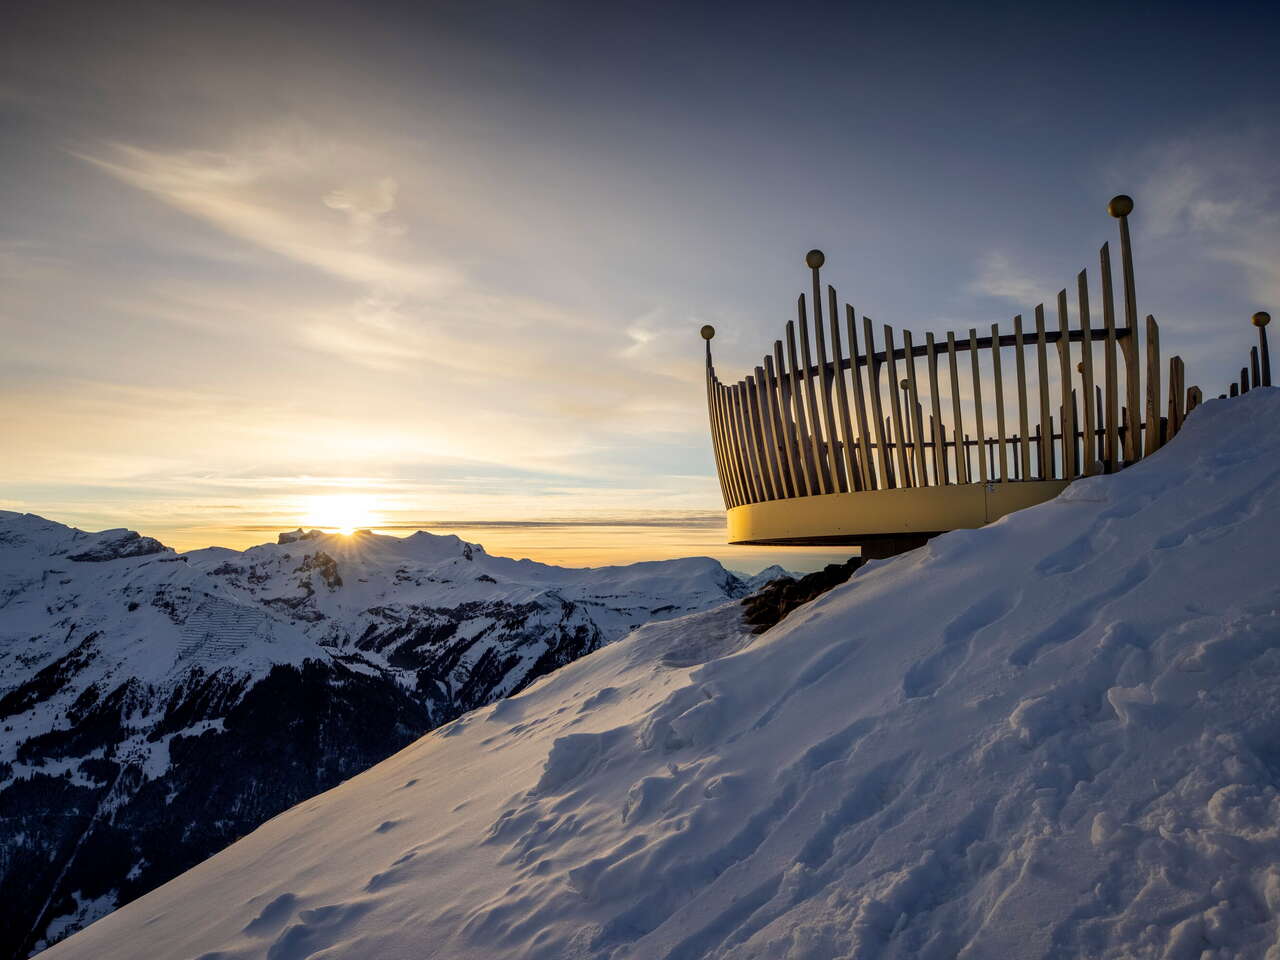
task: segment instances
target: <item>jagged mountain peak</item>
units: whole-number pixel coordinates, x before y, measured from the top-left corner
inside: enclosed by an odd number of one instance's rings
[[[179,554],[130,530],[88,533],[29,514],[0,512],[0,817],[13,827],[0,840],[0,956],[68,933],[174,875],[285,807],[333,785],[464,712],[520,690],[545,673],[622,636],[641,623],[684,615],[742,595],[746,585],[707,557],[583,570],[496,557],[454,535],[297,532],[242,551],[216,547]]]

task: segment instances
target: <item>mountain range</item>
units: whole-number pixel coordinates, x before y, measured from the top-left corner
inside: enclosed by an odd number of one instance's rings
[[[541,676],[652,621],[675,618],[746,595],[785,572],[776,567],[746,578],[705,557],[581,570],[492,556],[477,544],[422,532],[401,539],[362,531],[349,536],[298,530],[246,551],[212,548],[180,554],[131,530],[87,533],[34,515],[0,511],[0,823],[0,956],[26,957],[181,873],[285,809],[350,777],[468,711],[516,693]]]

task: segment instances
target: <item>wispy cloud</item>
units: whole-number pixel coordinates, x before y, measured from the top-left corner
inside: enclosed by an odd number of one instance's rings
[[[1005,253],[991,252],[982,257],[977,266],[977,275],[970,286],[971,292],[1008,301],[1024,309],[1045,300],[1050,287],[1025,269],[1017,265]]]

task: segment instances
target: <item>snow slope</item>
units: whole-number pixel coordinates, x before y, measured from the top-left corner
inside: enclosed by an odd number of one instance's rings
[[[468,714],[341,786],[286,812],[210,860],[45,953],[49,959],[159,957],[587,958],[1077,957],[1280,958],[1280,598],[1274,558],[1280,531],[1280,390],[1201,406],[1173,444],[1121,475],[1076,482],[1057,500],[866,568],[757,638],[743,634],[738,604],[651,625],[544,678],[522,694]]]

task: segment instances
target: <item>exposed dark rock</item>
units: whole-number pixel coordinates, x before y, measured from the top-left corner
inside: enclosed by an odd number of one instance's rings
[[[830,564],[822,570],[798,578],[784,577],[771,581],[757,592],[742,601],[745,609],[744,622],[757,634],[764,632],[781,621],[793,610],[848,580],[865,561],[862,557],[854,557],[842,564]]]

